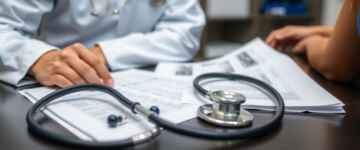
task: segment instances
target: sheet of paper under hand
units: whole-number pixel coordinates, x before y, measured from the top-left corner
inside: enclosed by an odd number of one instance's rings
[[[155,72],[159,74],[174,77],[179,76],[193,78],[198,75],[211,72],[222,72],[247,75],[261,80],[271,85],[281,93],[285,100],[286,106],[286,110],[289,112],[305,112],[328,113],[343,113],[345,112],[343,108],[344,104],[321,87],[306,74],[302,70],[291,58],[274,50],[268,46],[260,39],[255,39],[244,46],[225,56],[215,59],[203,62],[187,63],[162,63],[158,65]],[[269,110],[274,104],[264,95],[253,90],[245,89],[239,84],[232,82],[218,82],[216,83],[207,85],[209,89],[213,90],[218,89],[237,90],[242,93],[247,97],[246,107],[263,110]],[[191,89],[184,92],[184,99],[195,101],[198,99]]]

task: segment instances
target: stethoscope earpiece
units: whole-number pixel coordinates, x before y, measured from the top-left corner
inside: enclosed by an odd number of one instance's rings
[[[125,120],[126,122],[126,117],[124,117],[121,115],[116,115],[112,114],[107,117],[107,122],[110,128],[115,128],[119,126],[120,125],[122,125],[126,123]]]
[[[151,111],[157,114],[158,115],[160,115],[160,108],[156,106],[152,106],[150,107],[150,111]]]
[[[123,115],[119,115],[111,114],[109,115],[108,115],[107,119],[107,123],[110,128],[117,128],[119,126],[126,124],[126,122],[127,118],[122,116]],[[156,106],[151,106],[149,110],[152,112],[153,112],[158,115],[160,115],[160,108]]]

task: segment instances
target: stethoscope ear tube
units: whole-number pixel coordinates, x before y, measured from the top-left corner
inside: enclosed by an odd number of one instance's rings
[[[193,81],[193,86],[196,91],[201,95],[203,96],[207,96],[209,93],[209,91],[204,88],[200,85],[200,82],[207,79],[219,79],[234,80],[245,81],[250,82],[255,84],[259,84],[259,86],[264,85],[270,88],[272,88],[272,87],[261,81],[253,78],[242,75],[236,74],[215,73],[206,73],[208,74],[203,74],[196,77]],[[274,91],[278,93],[275,89]]]
[[[111,149],[115,148],[132,146],[153,139],[161,133],[159,127],[152,131],[147,134],[148,137],[141,136],[140,138],[133,137],[118,141],[106,142],[86,141],[57,134],[48,130],[40,125],[35,119],[36,113],[56,99],[66,95],[82,91],[97,90],[109,94],[117,99],[121,103],[130,109],[135,109],[136,105],[140,104],[129,100],[124,96],[118,92],[114,89],[106,86],[91,84],[86,85],[80,85],[58,90],[44,97],[35,103],[29,110],[26,116],[26,120],[28,125],[28,129],[31,133],[48,140],[54,142],[68,146],[80,148],[97,149]]]

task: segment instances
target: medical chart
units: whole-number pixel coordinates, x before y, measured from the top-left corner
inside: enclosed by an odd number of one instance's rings
[[[158,65],[155,72],[161,75],[174,77],[176,76],[193,78],[201,74],[214,72],[218,72],[240,74],[256,78],[269,84],[279,91],[285,100],[286,107],[286,111],[291,112],[303,112],[332,113],[344,113],[344,104],[321,87],[306,74],[302,70],[290,57],[274,50],[259,39],[255,39],[242,47],[229,54],[219,58],[207,61],[191,63],[162,63]],[[248,100],[245,105],[250,108],[265,110],[271,110],[273,103],[266,95],[253,89],[245,88],[240,84],[235,83],[231,81],[225,82],[216,82],[208,85],[208,89],[236,90],[246,96]],[[183,98],[192,101],[198,99],[191,88],[183,93]]]

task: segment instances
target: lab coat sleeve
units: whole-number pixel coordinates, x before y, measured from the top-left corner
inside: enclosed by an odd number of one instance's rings
[[[0,80],[13,85],[17,85],[24,77],[28,72],[30,68],[36,61],[39,57],[45,53],[50,50],[56,49],[56,47],[50,45],[39,40],[32,38],[36,34],[39,27],[41,23],[41,19],[44,13],[52,10],[53,4],[52,0],[0,0],[0,41],[1,45],[0,50]]]
[[[199,48],[202,31],[205,24],[205,16],[197,0],[168,0],[166,8],[164,11],[162,16],[157,23],[153,32],[147,33],[133,33],[121,38],[98,43],[102,49],[111,70],[116,70],[155,64],[161,61],[187,61],[192,59],[196,54]]]

